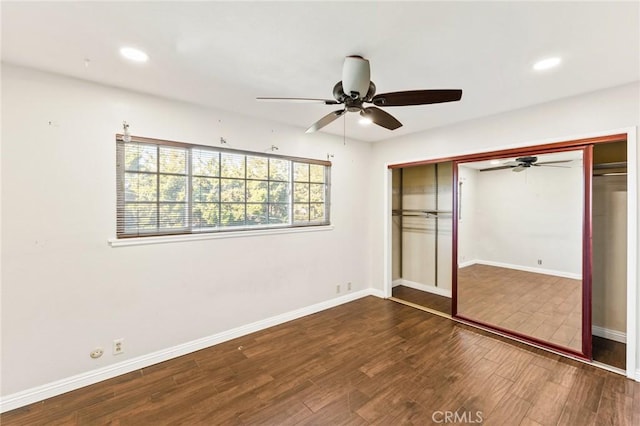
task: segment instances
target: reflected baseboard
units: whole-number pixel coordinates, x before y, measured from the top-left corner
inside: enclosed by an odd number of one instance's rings
[[[626,343],[627,338],[626,337],[626,333],[620,331],[604,328],[599,326],[593,325],[592,328],[592,334],[596,336],[621,343]]]
[[[582,276],[581,274],[555,270],[533,267],[486,260],[481,260],[478,259],[459,263],[459,268],[464,268],[478,264],[481,265],[492,266],[523,271],[567,278],[581,280]]]
[[[472,261],[459,262],[458,266],[459,268],[463,268],[475,265],[475,264],[479,264],[480,261],[476,260],[470,260]]]
[[[417,290],[426,292],[450,298],[452,297],[451,289],[447,289],[426,284],[419,283],[403,279],[397,279],[392,282],[392,286],[395,287],[400,285],[411,288]]]

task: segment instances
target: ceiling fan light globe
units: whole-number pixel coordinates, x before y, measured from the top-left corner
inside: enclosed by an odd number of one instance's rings
[[[355,99],[366,97],[370,87],[370,65],[368,60],[358,56],[350,56],[345,58],[342,76],[342,86],[343,92]]]

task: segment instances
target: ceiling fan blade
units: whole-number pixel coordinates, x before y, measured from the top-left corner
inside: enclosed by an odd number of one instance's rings
[[[556,161],[538,162],[534,164],[536,165],[545,165],[550,164],[567,163],[572,161],[574,160],[558,160],[560,161]]]
[[[363,117],[371,119],[372,122],[380,126],[390,130],[395,130],[403,125],[394,117],[388,113],[376,107],[368,107],[361,110],[360,115]]]
[[[383,107],[390,106],[404,106],[430,104],[457,101],[461,100],[462,94],[462,90],[415,90],[411,91],[404,91],[379,94],[373,97],[371,102],[375,105]]]
[[[522,165],[515,167],[511,170],[514,172],[520,172],[524,171],[527,167],[523,165]]]
[[[517,166],[513,165],[505,165],[503,166],[499,166],[488,168],[478,170],[481,172],[488,171],[502,170],[507,169],[511,169]]]
[[[333,105],[340,104],[340,102],[333,100],[313,98],[299,98],[277,97],[257,97],[256,100],[261,101],[285,102],[308,103],[322,103],[326,105]]]
[[[344,114],[346,112],[346,109],[336,110],[326,115],[316,122],[310,127],[306,131],[306,133],[311,133],[319,130],[332,122]]]

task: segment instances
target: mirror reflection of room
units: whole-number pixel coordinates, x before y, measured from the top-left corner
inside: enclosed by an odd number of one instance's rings
[[[457,315],[484,324],[577,352],[582,354],[582,272],[584,196],[582,150],[486,160],[458,164],[458,240]]]
[[[437,313],[451,314],[452,250],[452,198],[453,166],[452,162],[443,162],[392,169],[392,268],[393,280],[392,297]]]

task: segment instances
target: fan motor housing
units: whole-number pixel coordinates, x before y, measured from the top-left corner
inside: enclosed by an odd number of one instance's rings
[[[353,97],[346,94],[343,88],[343,83],[340,81],[335,84],[333,91],[333,96],[338,102],[348,104],[349,101],[359,101],[360,104],[365,101],[367,102],[371,100],[375,94],[376,90],[375,84],[370,80],[368,90],[364,97],[360,96]]]
[[[528,163],[530,166],[533,162],[534,164],[537,160],[537,157],[533,156],[529,156],[525,157],[521,157],[516,159],[517,163],[518,162]]]

